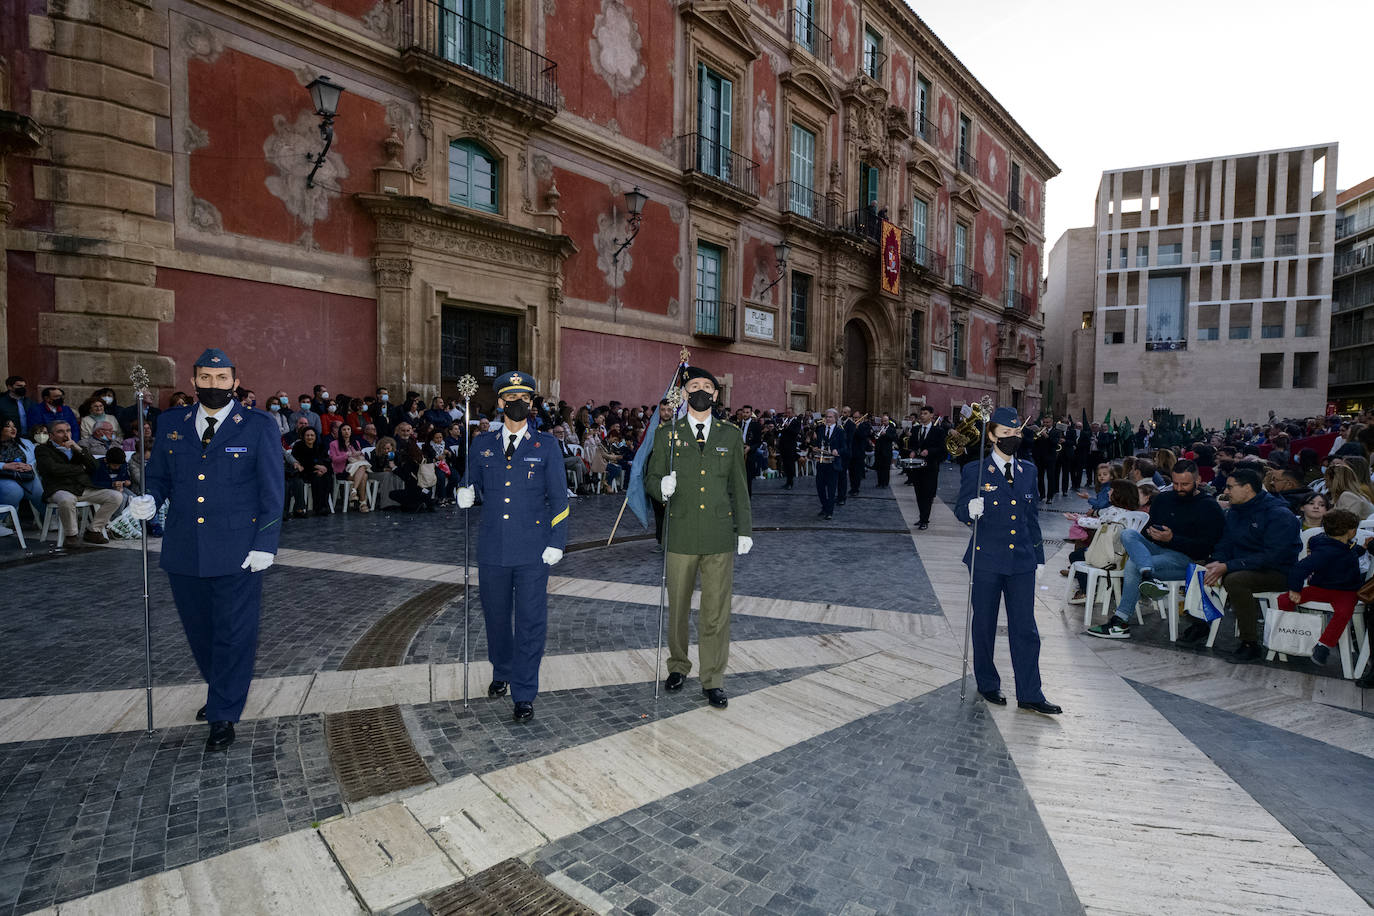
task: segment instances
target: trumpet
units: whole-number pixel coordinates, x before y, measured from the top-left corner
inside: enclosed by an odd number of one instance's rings
[[[972,442],[976,441],[986,427],[986,423],[992,414],[993,406],[990,396],[985,396],[980,401],[970,406],[970,412],[946,438],[946,447],[950,456],[956,458],[962,455]]]

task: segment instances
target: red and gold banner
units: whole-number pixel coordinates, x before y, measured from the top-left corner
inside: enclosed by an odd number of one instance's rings
[[[901,273],[900,256],[902,229],[885,219],[881,227],[880,260],[880,278],[883,291],[895,296],[900,296],[900,285]]]

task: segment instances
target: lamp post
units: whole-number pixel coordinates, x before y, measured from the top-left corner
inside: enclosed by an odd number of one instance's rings
[[[643,208],[648,199],[648,195],[635,186],[632,190],[625,193],[626,204],[630,231],[628,236],[624,240],[613,238],[612,243],[618,245],[612,257],[613,264],[618,265],[620,256],[633,242],[641,229]]]
[[[319,128],[323,144],[321,152],[317,155],[307,153],[306,158],[314,164],[307,178],[307,188],[314,188],[313,179],[324,162],[332,144],[333,134],[333,124],[343,87],[333,82],[326,76],[319,76],[307,86],[317,115],[321,118]]]
[[[782,280],[786,272],[786,266],[790,253],[790,246],[784,239],[774,245],[776,264],[778,271],[778,276],[766,287],[761,290],[759,294],[767,293]]]

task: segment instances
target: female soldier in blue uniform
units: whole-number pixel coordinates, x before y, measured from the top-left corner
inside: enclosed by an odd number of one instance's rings
[[[979,520],[963,561],[973,569],[971,638],[977,691],[991,704],[1005,705],[1000,678],[992,657],[1000,606],[1005,598],[1010,652],[1014,671],[1018,707],[1046,714],[1062,713],[1061,707],[1045,701],[1038,666],[1040,640],[1034,617],[1035,575],[1044,562],[1044,550],[1038,518],[1036,467],[1015,457],[1023,441],[1015,409],[1003,407],[994,411],[985,432],[992,449],[982,461],[974,460],[962,466],[960,491],[955,507],[956,518],[967,525]]]
[[[479,491],[483,498],[477,550],[481,599],[487,631],[488,655],[494,672],[487,696],[494,698],[511,693],[516,721],[532,718],[547,630],[547,585],[550,567],[561,560],[567,537],[568,506],[565,467],[559,442],[551,434],[535,431],[529,421],[535,389],[532,376],[510,371],[493,382],[505,419],[501,425],[472,439],[470,450],[470,483],[456,492],[458,507],[471,508]]]

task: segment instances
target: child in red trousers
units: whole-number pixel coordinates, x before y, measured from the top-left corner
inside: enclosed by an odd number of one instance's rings
[[[1331,605],[1335,612],[1312,652],[1312,661],[1320,666],[1326,664],[1330,653],[1351,621],[1357,600],[1357,592],[1365,578],[1359,567],[1359,559],[1374,538],[1367,539],[1364,546],[1353,544],[1360,519],[1347,510],[1332,510],[1323,518],[1323,533],[1313,537],[1308,544],[1308,555],[1294,566],[1288,576],[1288,593],[1278,597],[1278,606],[1285,611],[1295,610],[1298,604],[1306,602],[1323,602]]]

